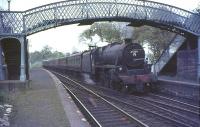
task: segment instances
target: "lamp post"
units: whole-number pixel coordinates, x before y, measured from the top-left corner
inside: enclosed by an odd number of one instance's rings
[[[10,11],[10,4],[11,0],[7,0],[8,4],[8,11]]]

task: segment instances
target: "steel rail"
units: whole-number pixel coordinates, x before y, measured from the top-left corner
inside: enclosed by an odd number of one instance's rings
[[[153,94],[151,93],[150,95],[162,98],[168,100],[172,101],[185,105],[195,108],[199,109],[200,111],[200,107],[198,106],[197,106],[190,104],[180,101],[170,98],[159,95]]]
[[[104,98],[98,94],[87,88],[83,86],[79,83],[73,80],[68,77],[54,71],[50,71],[53,72],[55,74],[56,74],[68,80],[82,88],[92,94],[99,98],[113,107],[125,115],[130,119],[134,121],[138,124],[143,127],[149,127],[149,126],[139,120],[126,112],[121,109],[115,105]]]
[[[133,99],[135,99],[135,96],[137,99],[136,103],[137,102],[140,101],[150,105],[159,109],[167,112],[176,116],[177,117],[191,121],[192,123],[196,123],[197,125],[196,121],[194,121],[185,117],[186,116],[182,116],[182,115],[177,113],[164,108],[156,105],[154,104],[149,103],[151,102],[145,102],[144,100],[140,100],[142,97],[139,98],[138,96],[138,99],[135,95]],[[148,110],[146,110],[143,108],[130,104],[128,105],[134,106],[134,107],[139,109],[142,110],[146,111],[150,113],[154,113],[153,114],[161,116],[161,117],[177,123],[180,124],[182,124],[182,126],[186,126],[191,127],[191,125],[184,123],[183,123],[180,121],[176,120],[164,115],[159,114],[155,112],[152,112]],[[112,98],[113,100],[113,98],[107,95],[103,95],[99,93],[99,95],[100,95],[107,98]],[[115,99],[121,102],[122,102],[124,101],[120,101],[118,98],[114,97]],[[128,102],[124,102],[124,104],[128,104]],[[103,89],[108,91],[108,89],[102,88]],[[99,88],[98,90],[96,90],[98,93]]]
[[[111,97],[104,95],[102,95],[103,97],[108,99],[108,98],[112,101],[113,100],[119,103],[122,103],[130,107],[140,109],[138,110],[144,111],[148,113],[153,114],[160,117],[170,121],[178,124],[182,126],[183,127],[194,127],[194,126],[184,123],[181,122],[168,117],[167,117],[155,112],[152,112],[148,110],[141,107],[136,106],[127,102],[122,101],[117,98]]]
[[[180,114],[173,111],[170,111],[170,109],[166,109],[160,106],[153,104],[150,102],[147,101],[149,100],[141,97],[134,96],[134,100],[136,97],[136,99],[148,104],[157,108],[161,110],[163,110],[172,114],[176,116],[176,117],[179,116],[177,117],[182,118],[190,121],[194,123],[196,123],[196,121],[194,121],[185,117],[186,116],[183,116]],[[199,113],[195,112],[185,109],[174,106],[167,105],[171,108],[177,108],[184,111],[193,113],[197,115],[199,115]],[[165,118],[169,119],[169,120],[177,122],[179,124],[181,124],[181,122],[170,118],[171,117],[163,116]],[[102,94],[97,91],[100,89],[96,90],[96,92],[98,92],[98,94],[105,97],[105,95],[102,95]],[[103,90],[107,90],[107,91],[109,90],[98,86],[98,88],[103,89]],[[191,126],[191,125],[183,123],[183,125],[187,126]],[[96,86],[92,86],[90,87],[94,87]]]
[[[78,98],[77,96],[76,98],[76,96],[67,86],[62,83],[61,82],[62,85],[68,92],[77,105],[78,105],[82,112],[87,118],[90,123],[96,127],[102,127],[102,125],[98,122],[99,121],[95,119],[95,118],[91,113],[84,105]]]
[[[200,113],[197,111],[190,110],[185,108],[180,107],[168,104],[164,102],[156,101],[152,99],[142,98],[144,97],[133,96],[139,99],[141,99],[145,101],[147,101],[151,103],[154,103],[166,106],[171,107],[178,110],[181,110],[191,113],[198,115],[200,115]],[[200,108],[196,109],[199,110],[199,109]]]
[[[183,108],[176,106],[167,104],[164,102],[156,101],[152,99],[154,98],[148,99],[143,97],[135,96],[134,97],[134,98],[141,99],[145,101],[147,101],[160,104],[163,105],[170,106],[168,107],[176,108],[176,109],[185,111],[191,113],[198,115],[200,115],[199,110],[200,112],[200,107],[189,104],[175,100],[173,100],[173,99],[162,96],[157,95],[152,93],[148,93],[151,95],[166,99],[167,100],[177,103],[181,104],[182,106],[184,105],[189,107],[187,108],[191,107],[195,109],[194,110],[190,110],[185,108]],[[98,86],[98,88],[106,90],[109,90],[107,89],[106,89],[103,87]],[[78,81],[76,80],[76,82],[80,82]],[[194,111],[195,110],[197,111]]]
[[[158,105],[154,104],[151,103],[153,102],[149,102],[148,99],[146,99],[142,97],[134,96],[131,95],[130,97],[132,101],[133,100],[135,102],[143,102],[145,104],[146,102],[146,105],[155,107],[156,108],[160,110],[166,111],[167,112],[179,118],[180,118],[193,122],[191,123],[196,123],[197,125],[197,123],[194,119],[195,117],[196,121],[198,119],[197,117],[199,116],[199,112],[196,112],[185,109],[180,107],[174,106],[169,105],[158,102],[156,102],[161,104],[160,105],[162,104],[166,106],[162,107],[164,106],[159,106],[159,104]],[[109,89],[105,89],[106,88],[100,87],[98,85],[98,90],[95,91],[99,91],[99,88],[104,90],[104,94],[105,92],[105,90],[106,90],[108,94],[109,92],[110,94]],[[184,116],[181,114],[180,113],[181,111],[185,111]],[[193,118],[188,117],[187,115],[189,115],[188,113],[190,113],[190,117],[191,115]],[[172,111],[176,108],[177,108],[176,111]],[[168,106],[168,108],[163,108],[167,106]],[[93,87],[95,86],[90,86]],[[103,96],[105,95],[100,95]],[[131,96],[133,97],[132,99]],[[152,101],[154,101],[153,99]],[[186,112],[187,114],[185,114]],[[177,111],[178,110],[180,111]]]

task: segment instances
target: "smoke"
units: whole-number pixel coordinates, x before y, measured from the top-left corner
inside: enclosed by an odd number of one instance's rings
[[[82,74],[83,79],[84,77],[84,82],[86,82],[86,83],[91,85],[95,85],[95,83],[91,78],[89,74]]]
[[[125,39],[131,39],[133,35],[134,32],[132,31],[134,31],[133,28],[134,27],[127,26],[123,28],[122,33],[122,38]]]

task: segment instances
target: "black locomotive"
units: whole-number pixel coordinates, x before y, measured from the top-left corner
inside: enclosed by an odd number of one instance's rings
[[[80,53],[74,54],[65,58],[58,59],[46,61],[43,61],[43,67],[54,70],[61,71],[65,73],[74,72],[85,73],[89,74],[92,78],[97,81],[101,81],[100,85],[101,84],[108,87],[119,90],[124,90],[141,92],[145,92],[151,85],[151,83],[155,81],[154,75],[150,72],[150,65],[147,64],[145,60],[145,53],[143,47],[137,43],[132,43],[132,40],[128,39],[121,43],[116,42],[103,47],[96,48],[91,50]]]

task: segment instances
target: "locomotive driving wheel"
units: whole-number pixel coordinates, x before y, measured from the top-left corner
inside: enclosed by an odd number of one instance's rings
[[[146,83],[140,82],[137,84],[136,85],[136,92],[141,93],[146,93],[148,90],[148,85]]]
[[[114,89],[115,83],[115,82],[111,76],[111,72],[109,71],[108,70],[105,74],[104,79],[104,86],[108,87],[109,88]]]
[[[110,80],[108,84],[108,88],[112,89],[116,89],[113,87],[115,86],[115,82],[112,80]]]
[[[123,83],[121,91],[124,93],[128,93],[129,89],[128,85],[127,85]]]
[[[116,82],[112,84],[112,87],[114,90],[121,91],[123,84],[123,82],[119,81],[121,82]]]
[[[103,84],[104,86],[109,88],[110,86],[110,84],[111,80],[110,82],[111,79],[109,74],[108,73],[109,72],[104,73],[103,79],[105,80],[103,82],[105,83]]]
[[[126,84],[123,83],[122,90],[120,90],[124,93],[128,93],[129,94],[133,93],[134,89],[130,86]]]

